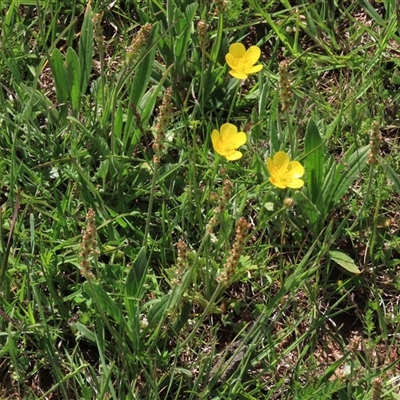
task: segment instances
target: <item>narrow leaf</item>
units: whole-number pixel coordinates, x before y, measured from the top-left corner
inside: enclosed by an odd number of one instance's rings
[[[50,62],[51,70],[53,75],[56,92],[58,103],[64,103],[68,98],[68,88],[66,78],[66,71],[64,67],[64,62],[63,57],[61,53],[58,49],[54,49],[54,50],[51,56],[51,64]]]
[[[144,57],[142,59],[139,63],[136,69],[134,78],[131,82],[130,91],[130,96],[129,101],[135,105],[139,103],[147,87],[152,70],[156,49],[155,43],[158,39],[158,30],[156,24],[152,29],[149,40]]]
[[[305,155],[304,165],[307,177],[307,185],[310,196],[310,200],[316,205],[320,195],[323,179],[323,172],[325,153],[322,139],[319,132],[318,128],[313,119],[310,119],[307,128],[305,138],[305,149],[306,157]]]
[[[292,55],[296,57],[300,55],[300,54],[297,48],[298,47],[289,33],[286,32],[282,24],[275,23],[273,19],[271,13],[267,12],[266,8],[262,6],[260,0],[250,0],[249,2],[254,9],[264,17],[267,23],[270,27],[275,33],[278,39],[282,42],[285,47]]]
[[[101,286],[94,283],[90,284],[86,281],[83,286],[85,291],[93,300],[95,304],[115,321],[115,322],[120,323],[121,321],[121,311],[114,301],[104,290]]]
[[[321,215],[319,211],[314,204],[310,199],[306,197],[304,193],[300,191],[295,191],[293,196],[296,201],[301,209],[303,214],[305,215],[308,220],[310,224],[311,229],[313,233],[318,234],[319,226],[319,222]]]
[[[173,326],[173,330],[176,335],[178,335],[181,329],[184,327],[188,320],[193,306],[191,302],[189,301],[184,304],[184,305],[179,316],[178,317]]]
[[[170,294],[168,294],[163,297],[151,307],[147,315],[148,324],[149,328],[153,328],[157,326],[159,324],[165,319],[165,315],[167,311],[169,303],[170,303]]]
[[[80,85],[81,93],[85,93],[89,82],[92,68],[93,54],[93,14],[89,1],[85,10],[85,14],[81,30],[81,36],[80,36],[78,52],[81,69],[80,81]]]
[[[352,149],[347,153],[345,161],[347,171],[343,173],[340,173],[340,168],[337,168],[337,172],[336,181],[337,182],[332,201],[334,205],[339,201],[348,190],[352,184],[357,178],[361,173],[366,166],[367,162],[368,154],[370,146],[368,145],[354,151]]]
[[[375,9],[370,3],[368,0],[358,0],[358,4],[365,10],[365,12],[377,22],[381,24],[385,23],[384,22],[384,21],[380,15],[379,15]]]
[[[386,170],[388,177],[392,182],[399,195],[400,193],[400,178],[399,176],[393,169],[390,165],[386,165]]]
[[[66,66],[68,83],[69,93],[70,98],[74,117],[78,116],[80,101],[80,64],[79,59],[76,53],[72,48],[68,48],[66,55]]]
[[[127,294],[133,297],[140,299],[143,292],[143,285],[145,280],[147,269],[147,259],[146,250],[143,246],[139,252],[131,267],[127,277],[126,286],[126,290]]]
[[[62,121],[67,117],[68,113],[68,104],[66,104],[68,100],[68,86],[67,81],[66,70],[64,65],[64,61],[63,57],[61,53],[58,49],[54,49],[51,58],[50,64],[54,81],[56,92],[57,100],[59,104],[60,110],[59,118],[60,116],[60,121]]]
[[[345,269],[349,272],[355,274],[360,274],[361,272],[355,264],[353,260],[346,254],[340,251],[329,251],[329,254],[332,260]]]
[[[73,323],[70,325],[77,329],[77,331],[81,333],[83,337],[94,343],[96,343],[96,338],[95,334],[91,331],[84,325],[80,323]]]

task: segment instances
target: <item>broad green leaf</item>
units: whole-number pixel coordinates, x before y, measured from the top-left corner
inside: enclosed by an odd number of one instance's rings
[[[92,67],[93,57],[93,14],[89,1],[86,8],[86,9],[81,31],[79,43],[78,52],[81,70],[80,81],[80,85],[81,93],[84,94],[85,93],[90,79]]]
[[[142,247],[132,264],[127,276],[125,287],[125,307],[129,317],[129,324],[131,336],[133,340],[132,345],[134,349],[138,350],[140,345],[139,337],[137,333],[140,329],[140,301],[143,296],[144,289],[143,286],[145,281],[147,269],[147,259],[145,247]]]
[[[325,166],[324,168],[325,172],[322,186],[320,196],[317,203],[317,207],[321,214],[321,219],[325,221],[328,214],[331,210],[332,204],[332,199],[335,186],[334,184],[336,177],[338,173],[338,166],[332,156],[325,161]]]
[[[191,302],[189,301],[184,304],[184,305],[179,316],[178,317],[173,326],[173,330],[176,335],[178,335],[180,331],[184,326],[187,322],[189,318],[189,316],[193,306]]]
[[[188,62],[187,55],[189,50],[190,40],[193,22],[196,10],[197,10],[197,3],[193,3],[186,7],[184,14],[182,14],[176,7],[175,11],[176,15],[174,20],[176,21],[175,26],[176,35],[174,48],[175,60],[179,72],[181,70],[182,66]]]
[[[388,178],[391,180],[398,194],[399,193],[400,195],[400,178],[398,174],[394,171],[392,167],[388,164],[387,166],[386,164],[386,170]]]
[[[399,70],[395,70],[391,78],[392,84],[396,85],[400,85],[400,75],[398,71]]]
[[[72,323],[71,325],[79,332],[81,333],[83,337],[94,343],[96,343],[96,338],[95,334],[91,331],[84,325],[80,323]]]
[[[333,195],[332,204],[335,205],[343,196],[348,190],[352,184],[360,175],[363,170],[367,164],[368,155],[370,146],[368,145],[356,150],[350,149],[346,155],[344,162],[345,162],[345,172],[341,173],[340,169],[335,170],[337,174],[336,179],[336,185]]]
[[[112,298],[108,295],[100,285],[93,283],[89,284],[89,282],[85,282],[83,286],[85,291],[93,300],[95,304],[115,321],[115,322],[120,323],[121,321],[121,309],[116,304]]]
[[[361,272],[355,264],[353,260],[346,254],[340,251],[333,250],[328,252],[332,260],[345,269],[349,272],[355,274],[360,274]]]
[[[313,119],[310,119],[307,128],[305,138],[305,156],[304,165],[306,173],[307,185],[308,191],[310,195],[310,200],[316,205],[320,196],[323,182],[323,173],[325,154],[322,138],[320,136],[318,128]]]
[[[151,307],[147,315],[148,324],[149,328],[153,328],[155,327],[164,321],[167,310],[170,303],[170,294],[168,294],[164,296],[157,302]]]
[[[139,104],[139,108],[142,110],[141,119],[142,125],[146,127],[148,120],[151,116],[155,106],[156,101],[165,81],[169,75],[168,73],[172,68],[172,64],[163,75],[159,81],[156,87],[151,87],[143,96]]]
[[[54,49],[51,56],[51,60],[50,64],[54,80],[54,84],[55,86],[58,103],[65,103],[68,99],[68,88],[66,78],[66,70],[64,66],[64,61],[63,57],[61,53],[58,49]]]
[[[146,250],[143,246],[139,252],[130,269],[127,276],[125,290],[125,304],[129,314],[132,316],[136,313],[139,300],[142,298],[143,292],[143,283],[144,285],[147,269],[147,259]]]
[[[130,94],[129,101],[135,105],[138,105],[141,100],[144,93],[147,87],[152,70],[153,66],[156,49],[155,43],[157,42],[158,38],[158,26],[154,25],[152,30],[150,34],[149,40],[144,53],[145,54],[138,64],[138,65],[135,71],[135,74],[131,82],[130,89]]]
[[[281,142],[279,129],[278,131],[277,121],[279,121],[279,114],[278,110],[279,106],[279,95],[277,91],[276,91],[270,107],[269,130],[270,154],[272,155],[280,150],[280,144]]]
[[[135,70],[135,74],[131,82],[129,90],[130,93],[129,98],[129,103],[137,107],[141,102],[144,94],[148,85],[153,66],[156,49],[156,44],[159,38],[158,31],[158,26],[154,25],[150,35],[149,41],[145,52],[143,52],[144,56],[139,60]],[[123,140],[125,145],[130,140],[134,146],[139,142],[141,136],[132,134],[134,133],[136,125],[134,112],[130,112],[125,125],[126,127]],[[136,109],[139,114],[142,110]]]
[[[386,23],[382,18],[377,12],[373,6],[372,6],[368,0],[357,0],[359,5],[365,10],[365,12],[377,22],[381,24]]]
[[[293,193],[293,197],[296,201],[301,209],[303,213],[307,218],[311,226],[311,230],[318,235],[319,225],[318,221],[320,220],[321,214],[312,201],[301,191],[296,191]]]
[[[73,117],[68,117],[68,120],[74,122],[81,132],[92,144],[99,152],[102,156],[103,157],[105,158],[111,154],[110,150],[107,143],[103,138],[102,136],[97,134],[93,134],[94,132],[88,129],[82,122],[77,119]]]
[[[68,83],[69,94],[71,102],[74,117],[78,117],[80,102],[80,64],[79,59],[76,53],[72,48],[68,48],[66,55],[66,67]]]
[[[116,139],[121,140],[122,129],[123,123],[123,109],[121,105],[121,103],[119,103],[116,111],[115,116],[113,123],[113,135],[114,133]]]

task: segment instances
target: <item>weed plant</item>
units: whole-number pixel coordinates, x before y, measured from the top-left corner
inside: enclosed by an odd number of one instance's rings
[[[394,0],[348,2],[344,1],[172,0],[90,1],[14,1],[0,2],[0,386],[3,399],[363,399],[400,399],[399,335],[400,243],[398,219],[400,199],[399,156],[399,4]]]

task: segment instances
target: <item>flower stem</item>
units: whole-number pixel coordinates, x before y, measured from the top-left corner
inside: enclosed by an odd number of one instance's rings
[[[153,163],[154,166],[153,171],[153,175],[149,202],[147,216],[145,230],[142,247],[144,247],[147,252],[148,244],[148,239],[150,223],[151,216],[154,199],[155,188],[157,179],[158,166],[158,162]]]
[[[291,121],[290,114],[287,108],[285,111],[285,117],[287,124],[289,134],[290,152],[290,158],[293,160],[297,151],[297,147],[295,143],[294,136],[294,132],[293,127]]]

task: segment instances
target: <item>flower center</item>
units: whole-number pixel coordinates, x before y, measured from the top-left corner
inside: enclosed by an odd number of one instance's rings
[[[235,66],[235,69],[241,71],[247,69],[248,65],[247,59],[244,57],[239,57],[241,58],[236,58],[234,62]]]
[[[288,168],[287,166],[279,165],[280,166],[275,166],[275,171],[274,171],[277,177],[281,178],[281,179],[285,177],[288,172]]]

